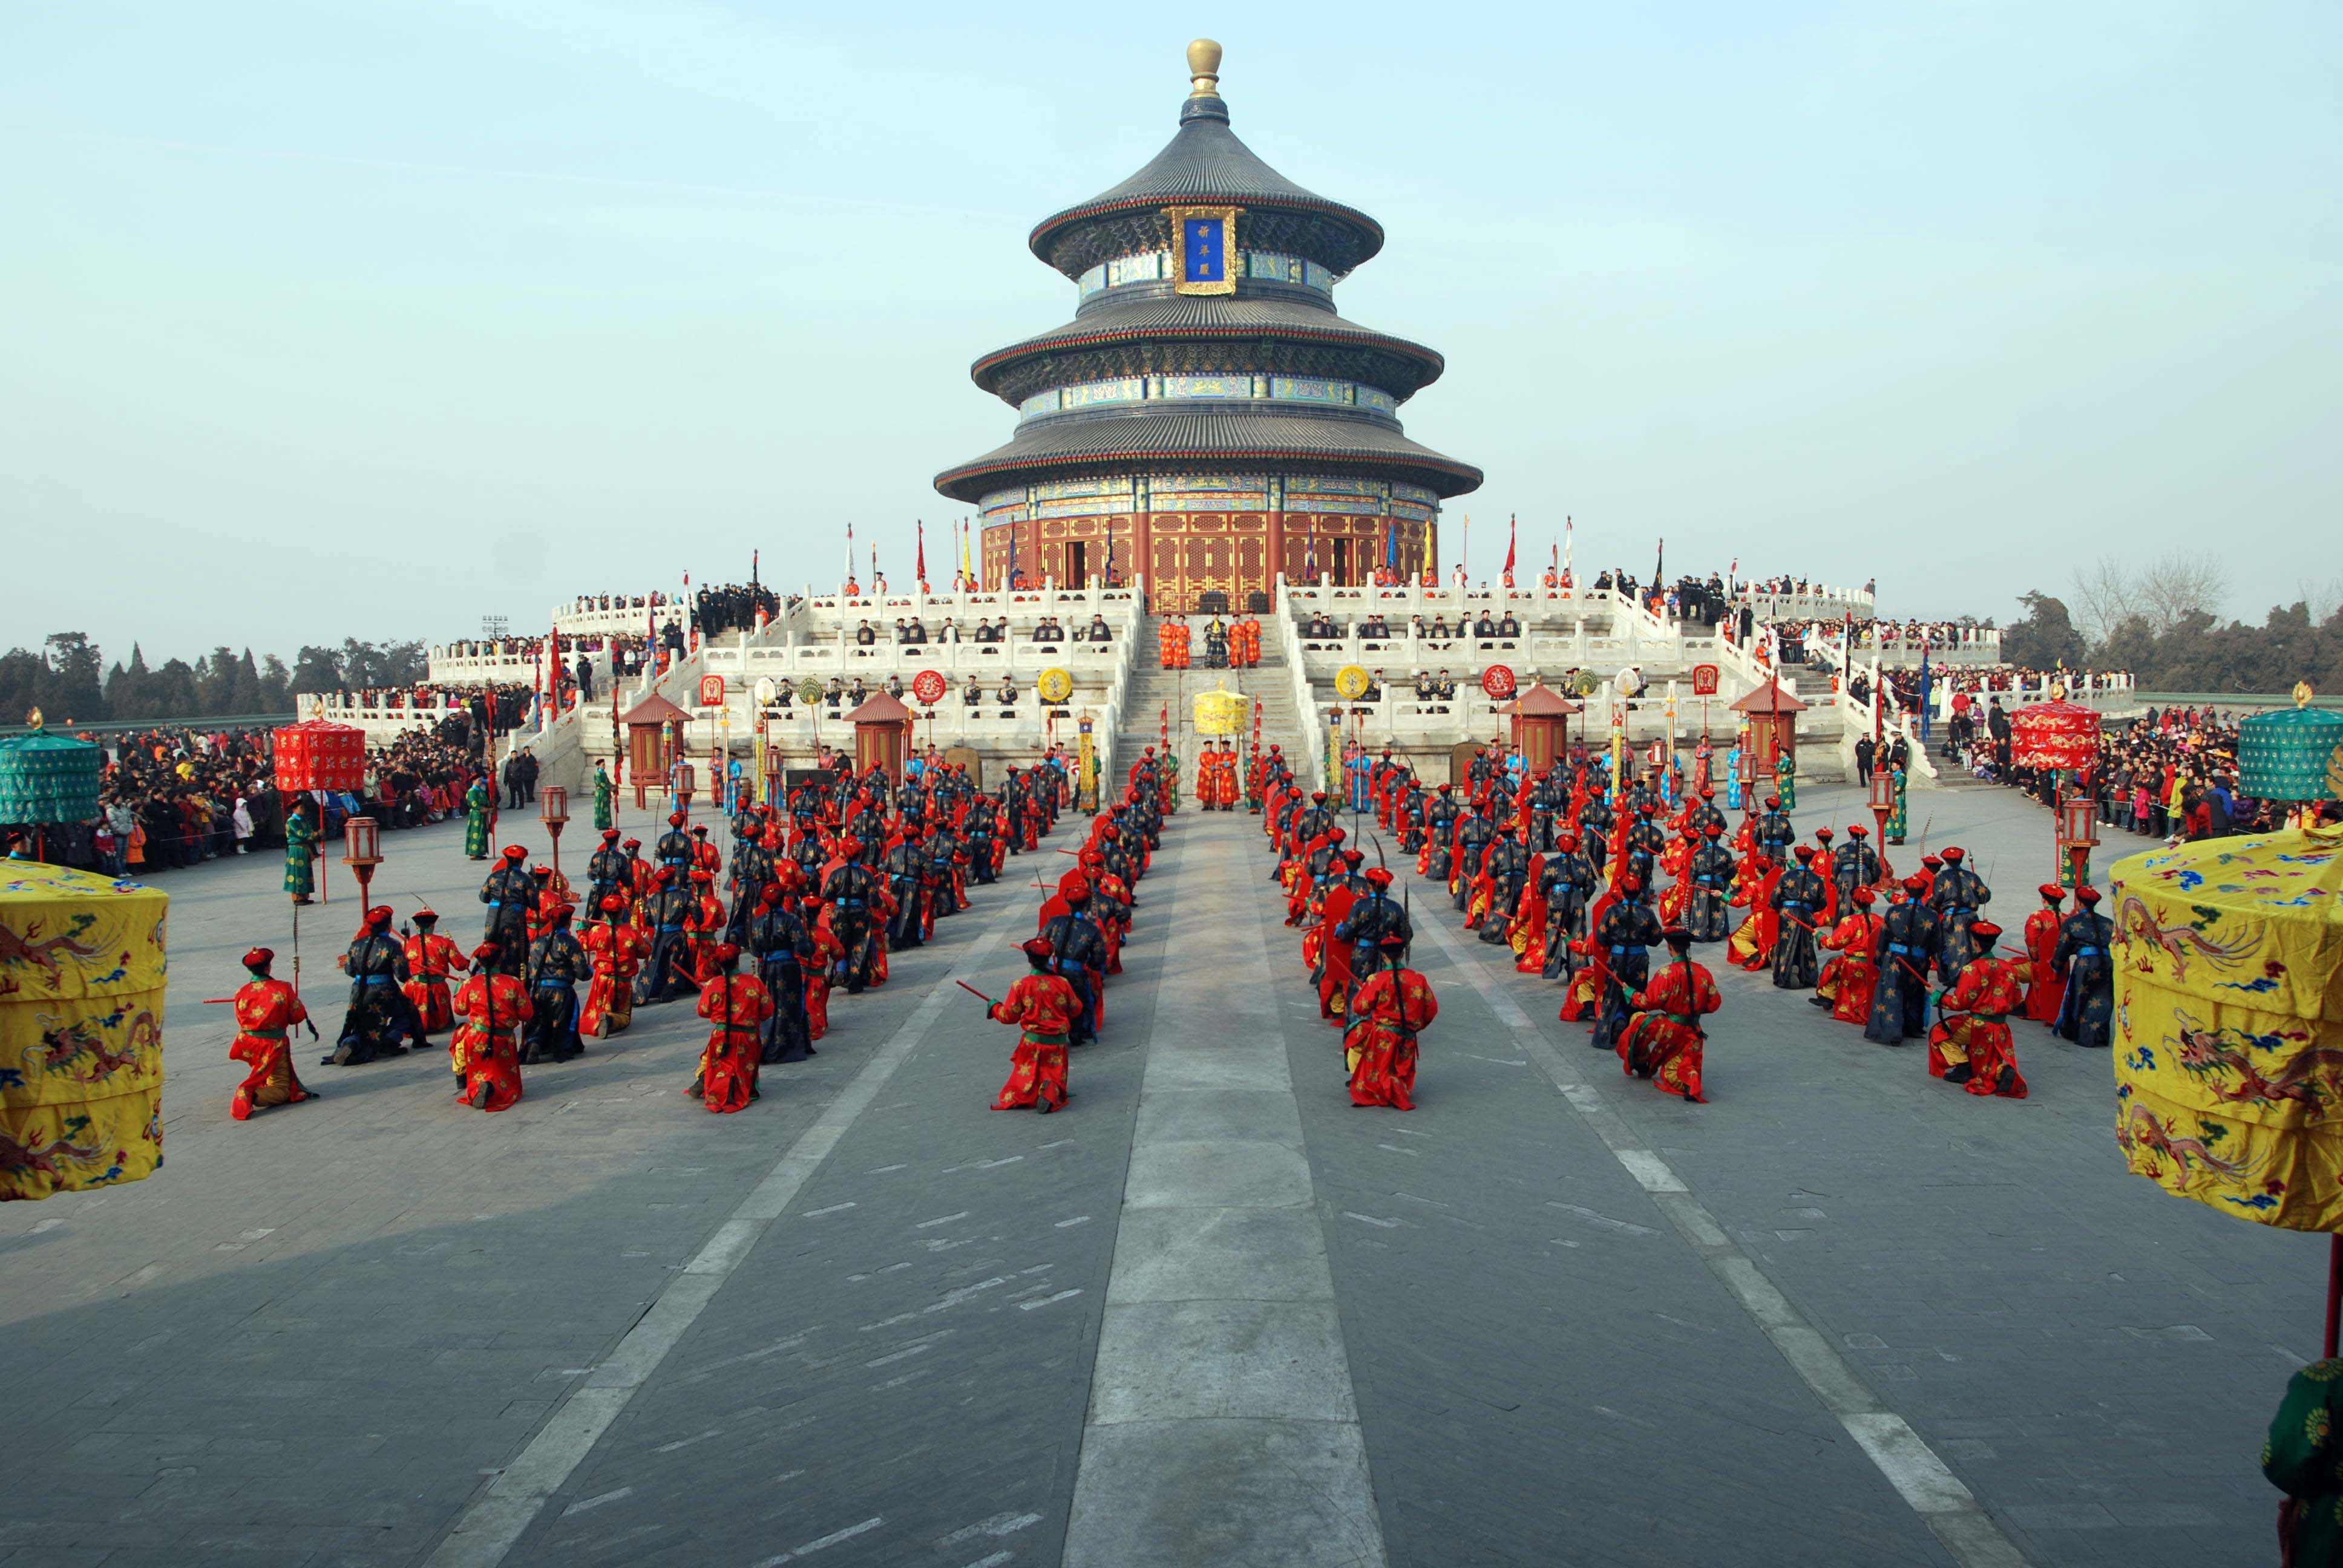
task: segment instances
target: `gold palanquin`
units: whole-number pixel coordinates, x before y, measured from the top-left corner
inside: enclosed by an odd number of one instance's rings
[[[37,862],[8,861],[0,883],[0,1200],[30,1199],[144,1179],[161,1164],[162,1020],[165,1003],[166,893],[142,885]]]
[[[2117,1138],[2131,1170],[2176,1194],[2263,1224],[2315,1231],[2343,1231],[2343,829],[2203,840],[2128,857],[2110,870],[2114,941]]]

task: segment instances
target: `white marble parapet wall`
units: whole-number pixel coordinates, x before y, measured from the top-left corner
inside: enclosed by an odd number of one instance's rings
[[[689,623],[689,614],[685,605],[670,594],[668,602],[654,608],[647,605],[613,605],[607,608],[600,606],[598,594],[555,606],[550,614],[551,628],[564,635],[649,635],[654,628],[653,615],[660,627],[671,617],[681,626]],[[649,593],[625,597],[649,598]]]
[[[427,679],[440,685],[531,684],[543,677],[542,652],[525,651],[517,638],[497,643],[482,640],[434,646],[427,651]],[[574,674],[577,658],[582,650],[594,671],[598,685],[608,678],[611,667],[610,653],[603,638],[581,637],[574,640],[565,638],[561,660],[564,668]]]
[[[798,640],[820,643],[833,640],[850,641],[855,629],[863,619],[889,637],[897,618],[920,620],[933,639],[946,622],[957,622],[965,632],[980,619],[989,623],[1006,618],[1011,631],[1022,632],[1053,615],[1070,633],[1077,623],[1087,626],[1094,614],[1103,618],[1119,637],[1128,631],[1142,613],[1141,589],[1134,588],[1106,588],[1094,583],[1087,588],[1062,588],[1051,584],[1019,591],[864,594],[851,598],[841,590],[807,596]]]

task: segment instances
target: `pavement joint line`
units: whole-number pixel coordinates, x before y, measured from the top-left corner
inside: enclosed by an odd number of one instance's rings
[[[1524,1050],[1775,1347],[1963,1568],[2026,1568],[2029,1561],[1943,1460],[1898,1413],[1886,1409],[1822,1331],[1809,1322],[1732,1238],[1662,1156],[1649,1148],[1600,1090],[1582,1077],[1513,999],[1504,993],[1488,970],[1442,922],[1426,921],[1427,928],[1451,963],[1502,1022],[1513,1029]]]
[[[1134,1526],[1203,1503],[1193,1492],[1233,1473],[1247,1474],[1242,1516],[1259,1518],[1266,1533],[1226,1545],[1220,1561],[1276,1561],[1293,1568],[1383,1568],[1388,1560],[1350,1364],[1326,1254],[1296,1263],[1284,1239],[1236,1240],[1246,1220],[1266,1214],[1306,1214],[1312,1228],[1322,1225],[1278,1009],[1232,1009],[1232,998],[1275,995],[1275,970],[1257,899],[1242,889],[1248,869],[1242,818],[1220,827],[1207,815],[1182,835],[1175,884],[1200,869],[1219,886],[1238,888],[1239,912],[1223,920],[1217,906],[1188,933],[1193,967],[1212,980],[1175,990],[1168,960],[1159,970],[1138,1110],[1079,1454],[1061,1568],[1122,1568],[1187,1561],[1188,1542],[1131,1533]],[[1205,1135],[1148,1113],[1201,1092],[1182,1069],[1207,1062],[1241,1065],[1262,1073],[1242,1091],[1254,1110],[1285,1111]],[[1157,1184],[1191,1180],[1151,1166],[1150,1151],[1213,1154],[1224,1167],[1272,1150],[1279,1160],[1218,1200],[1190,1192],[1167,1204]],[[1229,1221],[1228,1251],[1218,1263],[1149,1245],[1132,1215]],[[1251,1458],[1298,1431],[1329,1460],[1314,1469]],[[1226,1409],[1200,1395],[1186,1406],[1156,1392],[1169,1365],[1197,1387],[1240,1389]],[[1283,1292],[1251,1291],[1246,1284],[1279,1268],[1287,1270]],[[1286,1354],[1315,1364],[1315,1379],[1273,1362]],[[1257,1028],[1243,1028],[1236,1015],[1258,1010]]]
[[[971,978],[1012,929],[1030,917],[1021,902],[1011,901],[993,923],[966,942],[913,1012],[820,1111],[682,1269],[674,1274],[618,1343],[551,1412],[534,1436],[466,1510],[425,1561],[425,1568],[496,1568],[582,1462],[729,1277],[880,1093],[943,1011],[955,979]]]

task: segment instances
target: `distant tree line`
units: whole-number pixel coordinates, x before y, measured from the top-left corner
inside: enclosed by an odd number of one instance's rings
[[[423,680],[427,668],[424,644],[414,641],[374,643],[347,638],[339,648],[304,646],[291,668],[274,653],[256,660],[252,651],[221,646],[192,661],[176,658],[151,668],[136,642],[127,661],[105,665],[99,647],[81,632],[49,635],[38,652],[17,647],[0,656],[0,722],[18,723],[36,706],[52,725],[111,720],[174,720],[291,711],[296,694],[402,687]]]
[[[2321,694],[2343,696],[2343,588],[2307,588],[2290,604],[2270,608],[2261,627],[2220,619],[2216,609],[2226,588],[2225,575],[2217,556],[2181,553],[2137,567],[2110,558],[2076,574],[2066,598],[2037,590],[2018,598],[2026,617],[2003,628],[2002,654],[2010,664],[2043,671],[2063,667],[2130,671],[2142,689],[2217,693],[2282,693],[2306,679]]]

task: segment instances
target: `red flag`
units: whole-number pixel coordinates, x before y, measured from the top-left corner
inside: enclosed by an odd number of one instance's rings
[[[924,536],[923,520],[915,524],[917,530],[917,546],[915,566],[915,581],[924,587],[926,580],[926,572],[924,554]]]
[[[1517,524],[1514,518],[1509,514],[1509,534],[1508,551],[1503,566],[1503,571],[1505,578],[1510,578],[1515,568],[1516,561],[1515,548],[1517,529]]]

